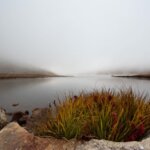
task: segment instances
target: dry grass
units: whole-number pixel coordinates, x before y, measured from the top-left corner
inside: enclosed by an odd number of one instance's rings
[[[38,123],[33,126],[32,130],[36,135],[45,136],[53,136],[59,138],[65,137],[67,139],[75,138],[82,139],[92,139],[90,138],[104,139],[114,141],[127,141],[140,140],[150,129],[150,101],[146,100],[146,97],[134,94],[131,88],[128,90],[121,90],[117,92],[110,90],[95,91],[88,94],[82,93],[78,96],[71,97],[71,95],[62,102],[58,101],[58,103],[54,102],[52,107],[46,112],[42,119]]]

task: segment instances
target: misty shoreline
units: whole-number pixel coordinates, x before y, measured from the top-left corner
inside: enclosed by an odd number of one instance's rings
[[[144,79],[150,79],[150,74],[136,74],[134,75],[112,75],[112,77],[116,77],[125,78],[131,78]]]
[[[44,74],[40,73],[42,74],[38,73],[37,74],[35,73],[0,73],[0,80],[5,79],[16,79],[23,78],[21,79],[30,78],[41,78],[56,77],[65,77],[67,76],[52,74]]]

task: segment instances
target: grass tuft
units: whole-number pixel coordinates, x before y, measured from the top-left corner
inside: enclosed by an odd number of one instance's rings
[[[118,92],[110,90],[105,90],[97,91],[91,92],[93,93],[86,94],[82,92],[79,96],[70,96],[66,98],[63,102],[58,101],[58,102],[54,101],[53,106],[45,114],[43,119],[33,126],[33,131],[36,135],[45,136],[53,136],[58,138],[62,138],[64,137],[68,139],[74,138],[81,139],[92,139],[90,138],[104,139],[114,141],[131,141],[140,140],[146,133],[150,131],[150,101],[143,96],[139,95],[135,95],[131,89],[127,90],[121,90]]]

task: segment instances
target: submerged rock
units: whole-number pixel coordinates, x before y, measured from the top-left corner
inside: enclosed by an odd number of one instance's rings
[[[7,121],[6,111],[2,108],[0,108],[0,129],[1,129],[7,124],[8,120]]]
[[[19,106],[19,103],[15,103],[11,105],[14,107]]]

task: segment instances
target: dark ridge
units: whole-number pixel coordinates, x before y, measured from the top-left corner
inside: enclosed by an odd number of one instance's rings
[[[144,79],[150,79],[150,74],[137,74],[135,75],[112,75],[112,77],[116,77],[127,78],[131,78]]]

